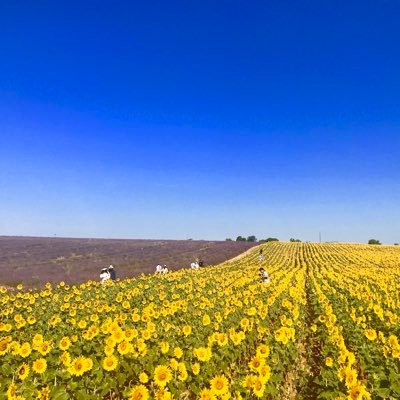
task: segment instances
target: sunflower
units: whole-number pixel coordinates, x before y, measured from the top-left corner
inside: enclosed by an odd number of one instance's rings
[[[216,397],[212,391],[212,390],[206,388],[202,390],[199,395],[199,400],[216,400]]]
[[[102,363],[103,369],[105,369],[107,371],[114,371],[118,364],[118,359],[113,355],[111,355],[104,358]]]
[[[145,372],[141,372],[139,375],[139,381],[144,384],[145,382],[146,384],[149,380],[149,377],[148,376]]]
[[[59,358],[60,358],[60,360],[63,365],[68,367],[70,365],[71,359],[70,354],[66,351],[62,353]]]
[[[349,390],[348,395],[348,399],[355,400],[370,400],[371,398],[370,394],[368,392],[365,387],[366,386],[360,385],[355,385]]]
[[[20,356],[24,358],[28,357],[31,353],[32,350],[30,344],[26,342],[21,345],[19,351]]]
[[[172,374],[170,368],[164,365],[159,365],[155,368],[154,373],[154,380],[157,385],[161,387],[165,387],[165,386],[172,378]]]
[[[172,400],[173,398],[173,396],[168,390],[164,388],[159,388],[161,389],[157,390],[155,397],[156,400]]]
[[[30,369],[29,365],[24,363],[19,368],[17,372],[18,374],[19,379],[23,380],[21,381],[25,380],[29,373]]]
[[[178,375],[178,379],[181,381],[185,381],[187,379],[188,375],[186,365],[182,362],[178,364],[178,371],[179,371]]]
[[[51,350],[52,349],[51,342],[47,341],[45,341],[39,346],[38,350],[43,356],[47,355]]]
[[[211,348],[207,347],[208,348],[202,347],[198,348],[195,348],[194,350],[194,354],[198,359],[200,361],[209,361],[211,357]]]
[[[345,370],[345,382],[347,387],[350,388],[356,385],[357,383],[357,374],[356,370],[346,367]]]
[[[38,392],[37,399],[40,400],[49,400],[50,396],[50,391],[48,387],[44,387]]]
[[[179,359],[183,356],[183,352],[181,348],[179,347],[175,347],[173,352],[175,357],[178,359]]]
[[[17,386],[13,383],[8,387],[7,394],[7,398],[10,399],[15,399],[17,395]]]
[[[366,329],[365,331],[365,335],[368,339],[372,341],[376,340],[377,336],[377,334],[375,330],[373,329]]]
[[[252,359],[248,364],[249,368],[253,370],[258,371],[260,367],[264,364],[264,359],[261,358],[257,356],[256,356],[252,358]]]
[[[192,364],[191,368],[194,375],[198,375],[200,371],[200,365],[199,363],[196,363]]]
[[[259,398],[262,398],[264,393],[265,387],[265,386],[262,380],[258,377],[257,376],[254,380],[252,389],[255,396]]]
[[[189,336],[190,335],[192,331],[192,327],[188,325],[185,325],[182,329],[182,331],[185,336]]]
[[[64,351],[68,350],[71,344],[71,342],[69,338],[65,336],[60,340],[59,345],[60,350]]]
[[[267,358],[268,357],[270,353],[270,349],[268,345],[263,344],[259,346],[258,347],[256,353],[258,357],[265,358]]]
[[[32,365],[32,370],[37,373],[41,374],[45,372],[47,368],[47,361],[43,358],[38,358],[40,359],[35,360]]]
[[[138,386],[134,386],[131,390],[129,399],[132,400],[148,400],[149,398],[149,394],[148,390],[145,386],[141,385],[136,385]]]
[[[169,349],[169,343],[167,342],[161,342],[160,345],[161,352],[164,354],[168,353]]]
[[[325,365],[329,367],[332,367],[333,365],[333,359],[331,357],[327,357],[325,361]]]
[[[219,375],[214,377],[211,381],[211,388],[212,392],[216,395],[220,395],[225,393],[229,390],[228,389],[229,384],[227,378],[223,375]]]
[[[203,326],[206,326],[210,324],[211,322],[211,321],[210,317],[206,314],[205,314],[202,319],[202,322]]]

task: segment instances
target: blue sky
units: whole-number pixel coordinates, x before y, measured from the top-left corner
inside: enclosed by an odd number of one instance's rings
[[[186,239],[223,239],[240,235],[275,236],[285,241],[292,237],[316,241],[321,230],[323,241],[366,241],[373,237],[387,243],[400,242],[400,102],[399,1],[251,1],[232,1],[110,2],[2,2],[0,12],[0,235],[22,235]]]

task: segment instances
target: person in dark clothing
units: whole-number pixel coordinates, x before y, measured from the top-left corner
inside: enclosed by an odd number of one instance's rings
[[[110,276],[111,280],[115,280],[116,278],[116,272],[114,267],[112,266],[114,265],[110,265],[108,269]]]

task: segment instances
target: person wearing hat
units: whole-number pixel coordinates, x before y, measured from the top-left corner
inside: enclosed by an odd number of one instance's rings
[[[116,272],[114,267],[112,266],[114,265],[110,265],[108,269],[110,276],[111,279],[114,280],[116,279]]]

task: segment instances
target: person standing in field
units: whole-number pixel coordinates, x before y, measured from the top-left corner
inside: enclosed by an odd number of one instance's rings
[[[105,284],[106,281],[110,279],[111,276],[108,269],[107,268],[103,268],[101,271],[100,275],[101,283],[104,284]]]
[[[163,273],[163,268],[159,263],[156,267],[156,269],[155,273],[158,274]]]
[[[265,258],[264,259],[263,253],[263,249],[260,249],[259,256],[260,263],[261,262],[263,262]]]
[[[114,265],[110,265],[108,269],[110,276],[111,280],[115,280],[116,278],[116,272],[114,267],[112,266]]]
[[[260,277],[263,282],[266,283],[270,283],[270,280],[268,272],[263,268],[261,267],[259,270]]]

